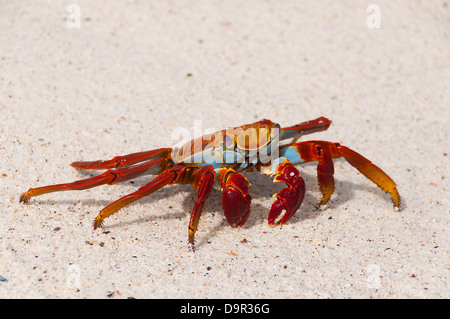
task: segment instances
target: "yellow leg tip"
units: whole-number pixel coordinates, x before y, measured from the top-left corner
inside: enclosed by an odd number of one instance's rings
[[[19,201],[21,203],[28,203],[29,200],[31,196],[29,196],[29,191],[28,191],[24,193],[23,193],[20,198]]]
[[[194,252],[195,250],[195,229],[191,228],[191,226],[190,225],[188,231],[189,235],[189,239],[188,248]]]
[[[398,192],[396,188],[391,194],[391,198],[393,202],[394,207],[398,210],[401,210],[402,208],[400,197],[399,193]]]
[[[93,223],[94,230],[95,230],[100,227],[100,228],[103,227],[103,219],[100,214],[99,214],[96,218]]]

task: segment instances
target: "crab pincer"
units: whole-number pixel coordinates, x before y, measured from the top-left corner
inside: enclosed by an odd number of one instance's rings
[[[225,217],[229,224],[233,227],[242,226],[246,221],[250,213],[251,196],[248,194],[249,184],[248,180],[242,175],[233,171],[228,172],[224,180],[223,186],[224,190],[222,196],[222,206]]]
[[[300,206],[304,198],[305,192],[305,184],[303,178],[299,176],[299,172],[290,162],[280,164],[275,174],[274,182],[285,182],[287,186],[273,196],[277,198],[273,203],[268,218],[268,225],[273,226],[280,215],[284,209],[286,211],[279,222],[281,224],[285,223],[293,216]]]

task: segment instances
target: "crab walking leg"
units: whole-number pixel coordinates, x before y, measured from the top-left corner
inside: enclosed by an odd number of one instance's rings
[[[401,205],[400,196],[395,183],[388,175],[373,163],[356,152],[344,146],[338,145],[337,144],[337,148],[341,156],[343,156],[349,163],[370,180],[376,184],[380,188],[384,191],[390,194],[394,207],[399,208],[400,210]]]
[[[27,202],[32,197],[53,192],[75,190],[84,190],[106,184],[110,185],[132,179],[149,172],[150,171],[155,172],[159,172],[167,165],[167,161],[164,159],[157,159],[152,161],[129,167],[112,170],[108,170],[100,175],[68,183],[52,185],[29,189],[28,191],[21,195],[20,202]]]
[[[295,164],[313,161],[319,161],[317,169],[320,188],[323,196],[320,204],[326,204],[334,191],[334,180],[333,175],[334,171],[332,159],[343,157],[349,163],[370,180],[376,184],[382,190],[390,194],[394,207],[400,208],[400,196],[395,183],[384,171],[360,154],[338,143],[333,143],[325,141],[306,141],[282,147],[279,153],[287,157]]]
[[[327,130],[331,124],[332,121],[324,117],[319,117],[319,118],[312,120],[304,122],[288,127],[281,128],[282,135],[281,140],[292,138],[297,138],[303,135],[309,134],[321,131]]]
[[[183,174],[186,171],[187,167],[183,166],[175,166],[165,170],[152,181],[137,190],[137,191],[125,196],[103,208],[97,216],[93,224],[94,230],[97,228],[102,226],[104,219],[110,216],[122,208],[131,203],[135,201],[151,194],[155,192],[166,185],[175,183]]]
[[[194,189],[198,189],[197,198],[196,202],[192,211],[189,225],[188,229],[189,237],[189,244],[193,251],[194,250],[195,236],[197,229],[199,221],[205,202],[208,198],[214,186],[216,179],[216,174],[212,165],[208,165],[203,167],[194,174],[192,186]]]
[[[252,198],[248,192],[250,184],[246,178],[246,177],[238,173],[233,168],[222,168],[217,175],[222,189],[224,190],[222,196],[222,208],[227,221],[232,227],[238,227],[243,225],[249,217],[250,211],[250,206]]]
[[[92,161],[83,161],[75,162],[71,163],[71,166],[81,169],[106,169],[113,168],[124,167],[144,161],[162,158],[167,158],[167,157],[171,150],[170,148],[161,148],[159,149],[142,152],[134,153],[122,156],[117,156],[109,160],[103,161],[104,160]]]
[[[326,151],[322,151],[320,147],[318,150],[318,160],[319,162],[317,166],[317,175],[319,184],[319,188],[322,194],[322,197],[320,201],[319,206],[327,204],[335,190],[334,171],[334,166],[332,158],[330,152]]]

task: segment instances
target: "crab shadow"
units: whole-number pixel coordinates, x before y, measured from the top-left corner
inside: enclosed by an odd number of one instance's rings
[[[336,208],[354,197],[355,191],[367,191],[379,194],[378,188],[373,185],[367,185],[362,179],[360,183],[350,182],[336,178],[336,190],[326,209],[317,209],[320,196],[315,168],[317,164],[308,163],[299,167],[300,174],[305,181],[306,187],[305,197],[299,211],[289,220],[288,224],[296,224],[308,219],[313,219],[330,209]],[[185,218],[191,211],[195,204],[197,191],[193,189],[188,185],[170,185],[161,189],[150,196],[143,198],[138,202],[142,205],[157,205],[162,199],[174,197],[181,192],[186,193],[181,204],[181,210],[174,210],[169,206],[160,208],[166,212],[162,215],[141,217],[125,222],[117,222],[106,226],[110,228],[123,227],[130,224],[136,224],[147,223],[152,220],[165,220]],[[251,206],[251,213],[243,228],[248,229],[258,224],[265,223],[269,214],[272,200],[262,204],[260,199],[272,198],[272,196],[286,186],[284,183],[273,183],[271,178],[257,172],[245,174],[251,184],[249,192],[253,199]],[[212,214],[222,214],[221,198],[222,192],[214,190],[211,194],[204,206],[203,215]],[[223,216],[222,221],[209,230],[207,235],[197,239],[197,247],[208,241],[225,227],[230,227]],[[145,176],[115,185],[123,189],[125,185],[137,188],[141,187],[148,183],[154,177]],[[80,200],[36,200],[41,204],[78,204]],[[101,207],[107,206],[112,201],[95,199],[89,199],[86,204]],[[81,174],[87,176],[96,175],[89,172],[80,170]],[[390,200],[383,196],[386,201]],[[127,194],[123,194],[117,198]]]

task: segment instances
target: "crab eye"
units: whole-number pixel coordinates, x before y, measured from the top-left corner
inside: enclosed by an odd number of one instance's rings
[[[229,135],[224,135],[223,138],[223,144],[226,148],[231,149],[229,148],[234,148],[235,142],[234,137]]]
[[[280,133],[281,127],[279,124],[276,124],[271,130],[271,132],[270,137],[273,138],[277,137]]]

